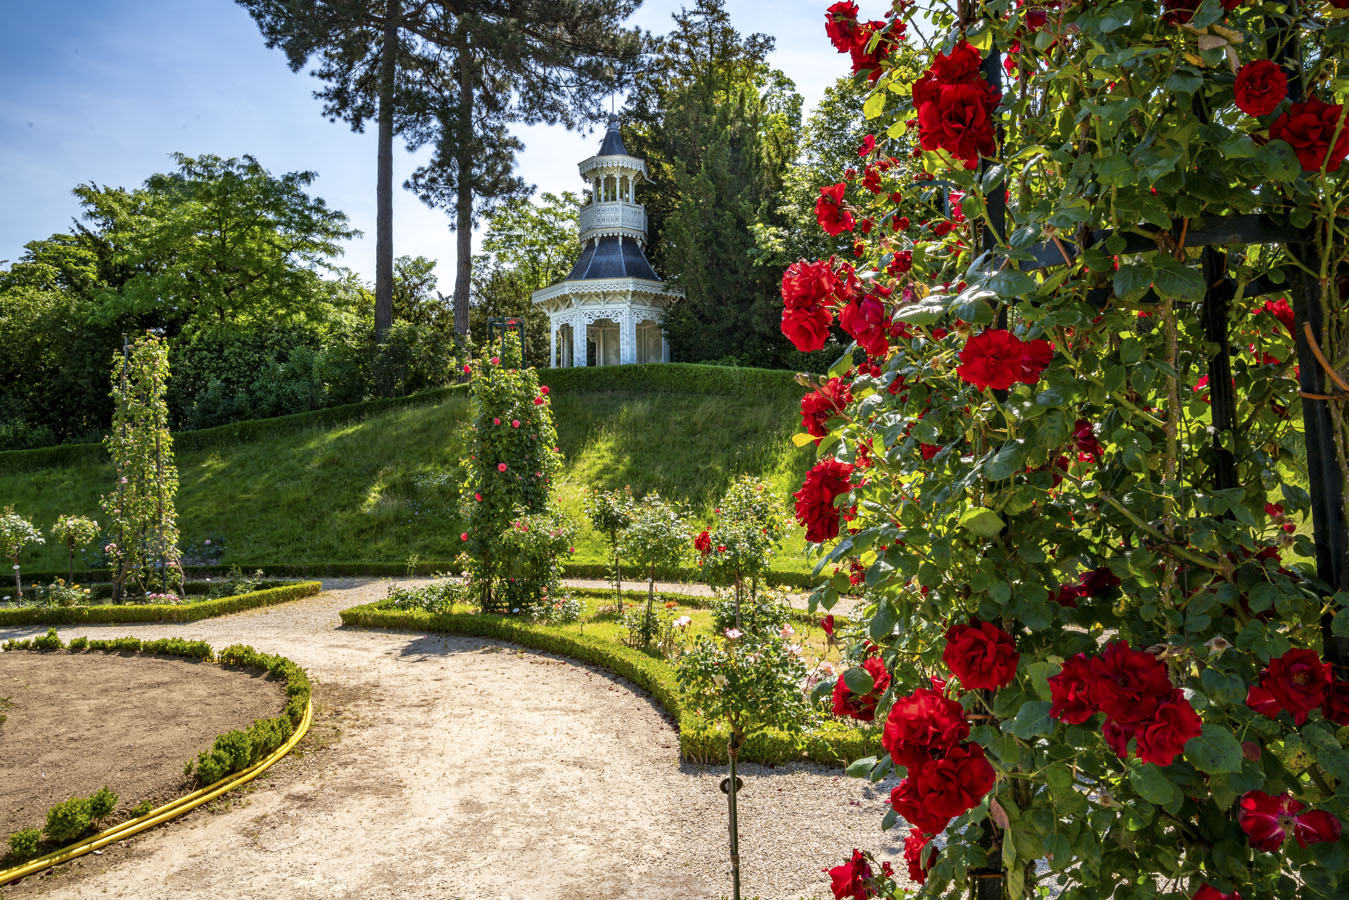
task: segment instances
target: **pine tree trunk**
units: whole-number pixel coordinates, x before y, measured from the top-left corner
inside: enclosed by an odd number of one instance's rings
[[[393,97],[395,85],[400,17],[400,0],[388,0],[383,40],[377,118],[378,122],[375,311],[375,339],[382,343],[393,319],[393,226],[392,193]]]
[[[469,305],[471,285],[471,253],[473,200],[472,177],[473,164],[471,139],[475,89],[473,63],[466,36],[461,39],[458,56],[460,97],[456,167],[456,277],[452,303],[456,336],[469,337]]]

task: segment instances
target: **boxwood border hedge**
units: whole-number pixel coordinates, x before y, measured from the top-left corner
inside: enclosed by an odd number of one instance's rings
[[[424,611],[383,608],[386,600],[344,609],[340,614],[344,626],[446,634],[498,639],[592,664],[618,675],[650,693],[660,706],[674,719],[678,729],[681,757],[686,761],[705,764],[726,762],[726,734],[682,704],[673,668],[666,662],[612,641],[590,635],[566,633],[550,626],[532,624],[508,617],[476,613],[429,613]],[[830,721],[814,732],[794,737],[779,731],[760,732],[748,739],[740,760],[771,765],[806,760],[843,768],[852,760],[879,753],[880,731],[875,728],[857,728]]]
[[[64,625],[130,623],[185,623],[255,608],[287,602],[319,593],[323,586],[317,581],[305,581],[232,596],[180,604],[127,604],[60,607],[20,607],[0,609],[0,627],[43,625]]]

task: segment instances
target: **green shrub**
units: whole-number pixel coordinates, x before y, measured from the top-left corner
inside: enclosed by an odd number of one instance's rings
[[[85,636],[81,636],[72,639],[67,646],[67,649],[72,652],[84,651],[88,648],[89,638]]]
[[[153,801],[147,798],[133,807],[130,813],[130,818],[140,818],[149,814],[155,807]]]
[[[49,624],[72,625],[153,622],[188,622],[290,601],[318,593],[321,589],[321,582],[309,581],[294,583],[238,595],[182,604],[147,604],[80,606],[57,608],[20,607],[0,610],[0,627]]]
[[[41,651],[54,651],[63,649],[64,645],[59,637],[55,628],[50,628],[45,635],[33,639],[31,643],[31,649]]]
[[[8,837],[9,851],[0,864],[10,867],[20,865],[40,855],[39,847],[41,839],[41,829],[37,828],[20,829]]]
[[[65,844],[76,840],[89,830],[94,821],[89,798],[74,797],[53,806],[48,812],[44,831],[48,840],[57,844]]]
[[[90,813],[93,820],[98,821],[110,815],[117,806],[118,796],[105,786],[89,797]]]

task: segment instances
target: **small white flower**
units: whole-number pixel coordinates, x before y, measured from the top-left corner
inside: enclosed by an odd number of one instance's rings
[[[680,617],[674,621],[673,625],[677,628],[682,629],[688,627],[691,623],[691,617],[686,615]]]
[[[740,638],[743,634],[743,632],[735,628],[730,628],[725,631],[725,637],[730,640],[734,640]]]
[[[790,636],[794,634],[794,630],[790,624],[784,624],[780,631],[780,636],[785,639],[789,638]]]
[[[836,670],[832,663],[826,662],[821,662],[818,667],[821,675],[832,676],[836,674]]]
[[[713,675],[713,683],[719,688],[723,688],[728,684],[728,679],[722,674]]]

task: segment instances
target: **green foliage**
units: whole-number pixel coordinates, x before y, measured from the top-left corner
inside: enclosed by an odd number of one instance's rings
[[[259,568],[250,574],[246,574],[237,566],[232,566],[228,572],[224,580],[212,583],[209,592],[209,596],[214,599],[252,593],[258,590],[259,585],[263,578],[263,573]]]
[[[22,601],[23,595],[19,559],[20,555],[25,548],[31,545],[42,545],[45,540],[31,522],[16,514],[12,506],[6,506],[0,516],[0,552],[11,561],[13,569],[18,600]]]
[[[100,503],[109,520],[110,543],[104,548],[113,565],[114,601],[121,601],[128,591],[143,594],[154,592],[170,594],[181,588],[182,577],[175,506],[178,482],[165,398],[169,369],[167,342],[151,333],[114,354],[112,370],[113,395],[115,407],[112,428],[105,441],[114,466],[114,487]]]
[[[760,578],[768,571],[785,529],[785,514],[780,497],[768,482],[752,476],[742,476],[735,481],[714,510],[715,519],[708,538],[710,549],[701,554],[700,564],[703,575],[709,584],[734,586],[738,598],[743,598],[745,583]]]
[[[734,595],[719,596],[710,606],[715,631],[723,633],[730,628],[738,628],[746,632],[764,635],[778,634],[789,621],[791,609],[786,597],[781,593],[762,590],[752,598],[747,598],[737,603]]]
[[[99,821],[112,813],[117,803],[117,796],[105,786],[87,798],[74,797],[54,805],[48,812],[44,832],[48,841],[59,846],[72,842],[81,837]]]
[[[550,505],[540,512],[520,515],[512,520],[498,537],[496,546],[501,560],[498,587],[493,593],[494,601],[502,608],[533,618],[547,618],[560,589],[563,569],[562,561],[574,548],[575,534],[572,522],[554,506]]]
[[[118,798],[110,789],[105,786],[89,797],[89,808],[91,817],[95,821],[105,818],[111,814],[116,807]]]
[[[731,752],[738,753],[748,735],[765,729],[800,730],[809,721],[811,713],[802,689],[807,671],[795,648],[779,634],[742,631],[731,628],[718,637],[698,636],[677,662],[677,676],[685,701],[704,718],[715,723],[724,723],[728,730]]]
[[[8,837],[9,851],[1,862],[7,866],[11,867],[20,865],[40,855],[39,847],[43,830],[39,828],[26,828],[15,832]]]
[[[633,505],[631,512],[631,520],[619,537],[618,548],[622,555],[636,564],[651,583],[654,583],[656,569],[676,569],[688,556],[692,536],[690,532],[687,513],[678,506],[663,499],[653,491]]]
[[[179,604],[135,604],[58,607],[32,607],[0,609],[0,626],[16,626],[42,624],[92,624],[154,622],[188,622],[289,601],[316,594],[322,589],[319,581],[296,583],[239,595]]]
[[[470,598],[467,583],[451,577],[442,577],[436,581],[420,587],[396,587],[391,583],[387,586],[386,599],[391,608],[403,610],[418,610],[432,613],[450,611],[456,602],[465,602]]]
[[[509,332],[503,339],[497,355],[477,362],[470,387],[473,423],[472,453],[461,464],[466,474],[461,493],[467,521],[463,550],[468,554],[470,571],[483,610],[524,609],[540,595],[524,594],[514,588],[511,552],[522,547],[531,517],[542,515],[551,521],[537,520],[528,544],[538,551],[519,563],[521,576],[542,587],[556,588],[556,563],[550,548],[564,525],[549,505],[553,479],[561,464],[550,398],[540,385],[536,370],[522,367],[519,337]],[[539,536],[549,539],[536,544]]]

